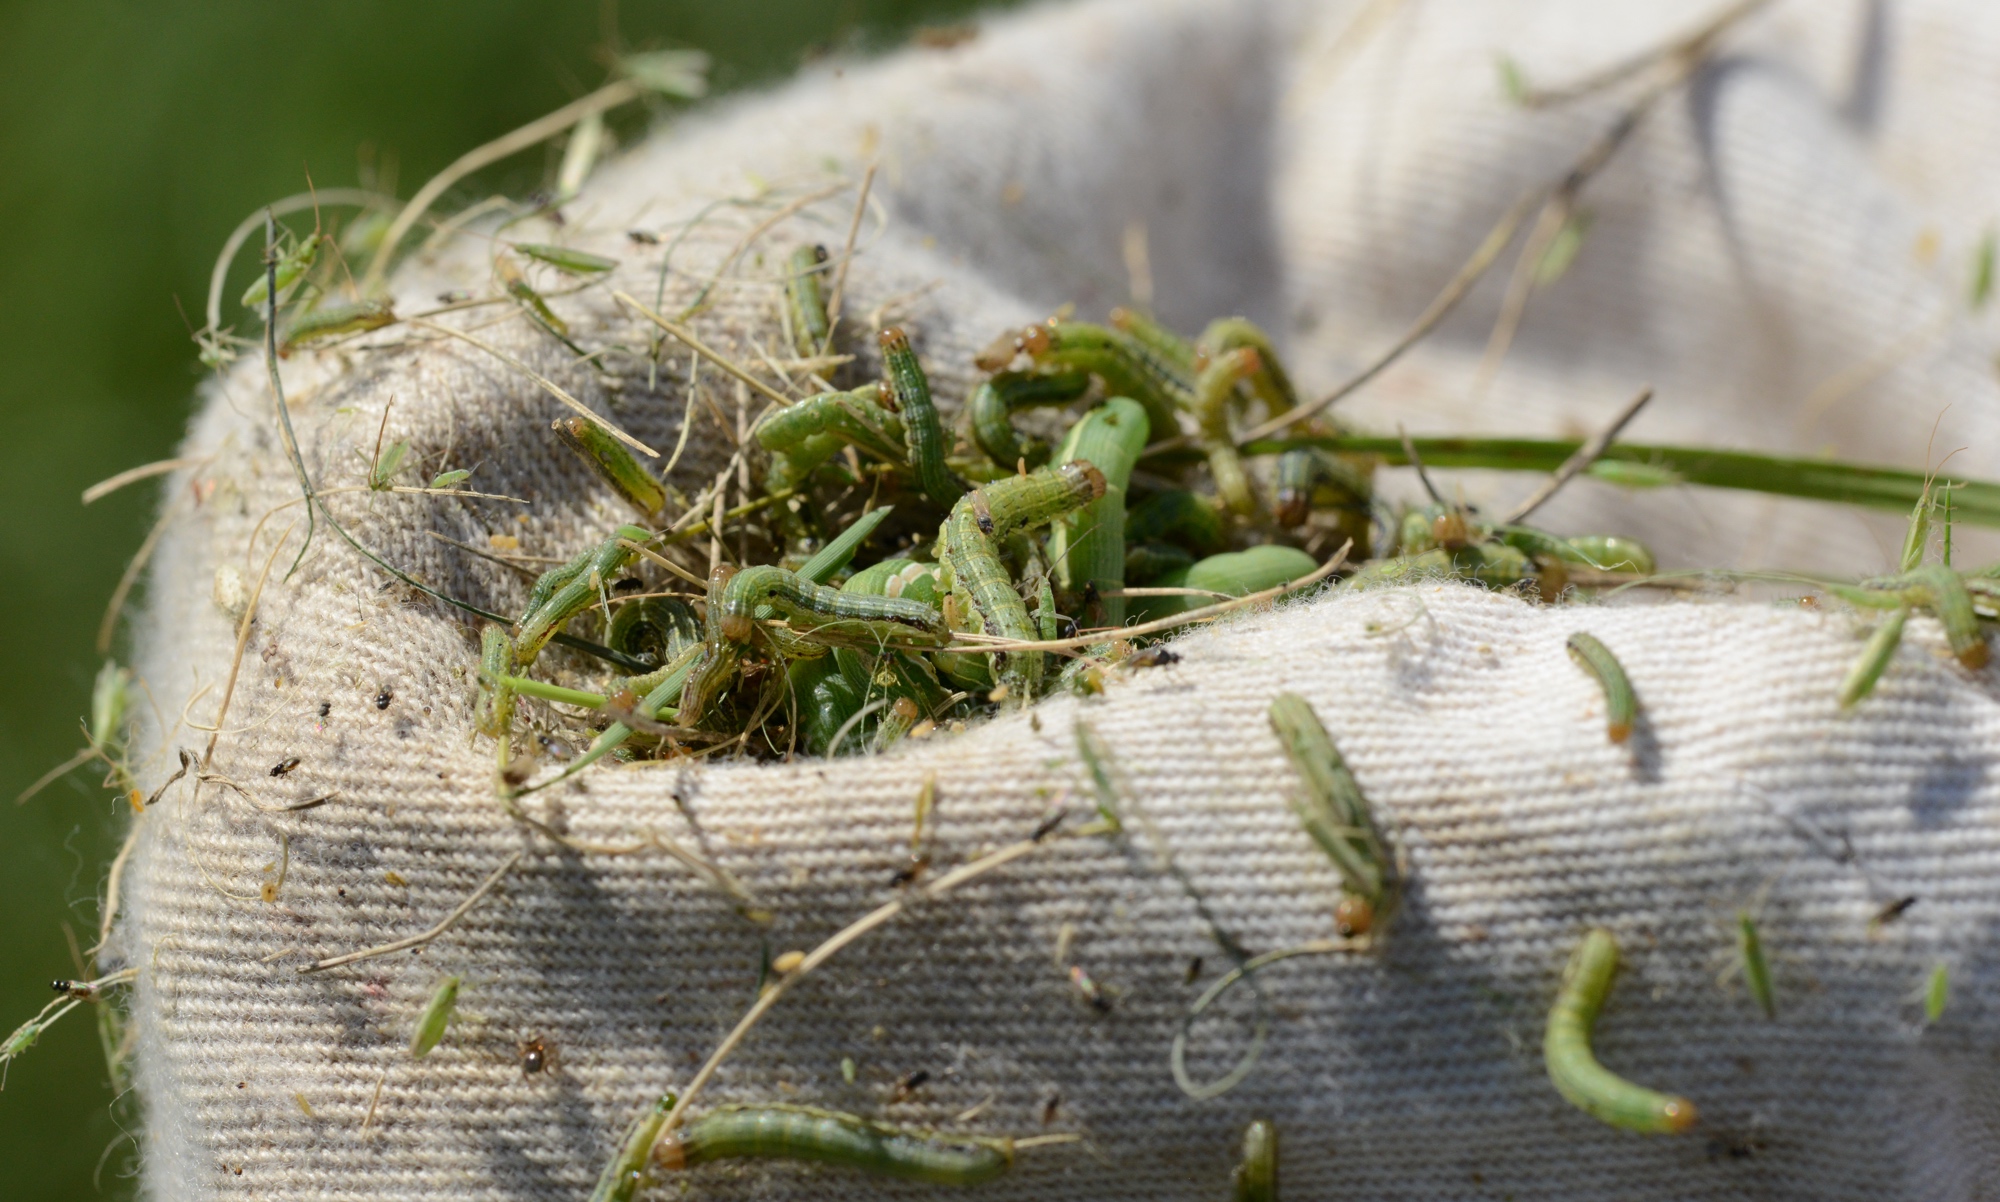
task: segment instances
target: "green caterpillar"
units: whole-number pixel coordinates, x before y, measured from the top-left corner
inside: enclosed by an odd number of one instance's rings
[[[1290,411],[1297,403],[1296,392],[1273,345],[1259,327],[1243,317],[1217,318],[1206,327],[1197,344],[1199,352],[1212,358],[1237,349],[1252,349],[1258,357],[1258,364],[1247,380],[1251,393],[1265,403],[1267,417]]]
[[[392,301],[386,299],[354,302],[327,306],[301,316],[294,320],[286,330],[279,348],[280,357],[288,356],[291,352],[308,343],[342,335],[378,329],[397,321]]]
[[[718,626],[722,638],[736,644],[748,641],[754,631],[756,608],[769,605],[796,630],[832,630],[851,638],[901,642],[916,641],[941,645],[950,638],[938,610],[913,600],[846,593],[812,583],[785,569],[766,565],[741,569],[728,581],[720,600]]]
[[[1207,455],[1210,471],[1220,498],[1229,510],[1241,516],[1253,516],[1258,509],[1229,425],[1230,400],[1236,395],[1237,386],[1257,374],[1262,362],[1256,349],[1246,346],[1218,353],[1209,359],[1197,378],[1192,404],[1198,427],[1198,443]]]
[[[1260,591],[1308,575],[1318,566],[1311,556],[1296,548],[1270,544],[1207,557],[1184,569],[1166,572],[1153,581],[1155,587],[1200,590],[1234,597]],[[1138,616],[1150,621],[1213,603],[1214,598],[1196,595],[1170,595],[1142,600]]]
[[[662,664],[669,663],[686,648],[700,642],[703,636],[702,626],[692,607],[678,598],[648,597],[622,603],[614,613],[606,634],[606,642],[612,648],[635,658]]]
[[[1273,513],[1279,524],[1290,527],[1304,524],[1321,493],[1328,494],[1325,502],[1345,508],[1366,507],[1373,490],[1367,471],[1338,456],[1317,448],[1308,447],[1289,450],[1280,455],[1277,461]]]
[[[1079,594],[1086,585],[1094,585],[1100,594],[1123,589],[1125,562],[1125,497],[1130,475],[1149,438],[1150,425],[1142,406],[1129,398],[1115,397],[1077,421],[1064,441],[1057,460],[1089,462],[1099,468],[1105,480],[1104,494],[1054,525],[1050,536],[1049,558],[1056,566],[1056,575],[1070,595]],[[1123,625],[1125,598],[1105,596],[1100,600],[1102,625]]]
[[[775,491],[801,486],[821,464],[849,443],[896,465],[904,462],[906,433],[903,419],[880,404],[878,386],[872,384],[851,391],[822,393],[770,414],[754,431],[758,444],[773,455],[765,484]]]
[[[1630,736],[1637,714],[1636,696],[1622,666],[1607,646],[1588,633],[1579,631],[1569,636],[1567,645],[1570,655],[1596,679],[1603,691],[1606,702],[1607,736],[1612,743],[1624,743]]]
[[[1069,404],[1087,394],[1091,382],[1088,373],[1077,371],[1005,372],[992,376],[978,386],[967,406],[974,443],[1001,469],[1010,470],[1023,461],[1034,462],[1047,452],[1044,444],[1023,441],[1011,424],[1011,414],[1021,408]]]
[[[856,1168],[879,1175],[938,1184],[966,1186],[984,1182],[1007,1172],[1014,1160],[1011,1139],[934,1134],[900,1128],[841,1113],[790,1105],[722,1106],[665,1138],[654,1155],[658,1165],[671,1171],[717,1160],[740,1158],[775,1158],[814,1161]]]
[[[646,530],[626,524],[597,547],[582,553],[562,566],[542,575],[536,582],[518,626],[515,644],[516,664],[523,667],[533,663],[545,645],[569,619],[599,601],[611,583],[632,563],[637,553],[622,544],[629,542],[644,542],[652,536]]]
[[[1111,309],[1108,322],[1112,328],[1131,337],[1185,377],[1192,378],[1195,373],[1196,347],[1176,332],[1136,309],[1122,306]]]
[[[823,246],[805,245],[794,250],[788,259],[789,272],[785,287],[787,308],[795,350],[800,357],[809,358],[819,355],[827,344],[830,328],[826,297],[824,266],[829,256]]]
[[[1600,926],[1590,930],[1569,959],[1545,1032],[1545,1061],[1550,1080],[1567,1101],[1609,1125],[1644,1133],[1682,1133],[1696,1122],[1697,1111],[1689,1100],[1653,1091],[1624,1080],[1598,1064],[1590,1045],[1590,1036],[1615,974],[1619,953],[1614,935]]]
[[[1233,1178],[1235,1202],[1278,1202],[1278,1134],[1274,1123],[1268,1120],[1255,1120],[1246,1127],[1243,1137],[1241,1155]]]
[[[575,415],[554,420],[551,428],[566,446],[623,499],[648,519],[656,519],[667,504],[667,495],[661,484],[645,469],[625,446],[599,426]]]
[[[1291,803],[1308,835],[1321,847],[1343,878],[1344,896],[1336,908],[1336,928],[1344,936],[1366,935],[1387,916],[1397,882],[1392,862],[1361,790],[1310,703],[1294,693],[1281,693],[1271,702],[1268,718],[1305,789]]]
[[[1194,385],[1189,369],[1125,332],[1089,323],[1053,322],[1028,327],[1002,338],[976,358],[977,365],[987,370],[1001,370],[1018,354],[1025,353],[1041,368],[1064,368],[1092,373],[1102,378],[1109,393],[1131,397],[1143,405],[1156,435],[1179,430],[1177,412],[1191,403]]]
[[[947,592],[947,617],[954,627],[982,632],[1010,640],[1033,641],[1039,634],[997,551],[997,541],[1018,530],[1035,528],[1105,495],[1105,477],[1094,465],[1080,460],[995,482],[972,492],[958,502],[938,533],[939,583]],[[1042,653],[996,653],[998,676],[1023,698],[1033,697],[1041,675]]]
[[[620,1143],[618,1153],[604,1169],[590,1196],[590,1202],[629,1202],[648,1180],[648,1161],[654,1144],[675,1102],[674,1094],[661,1095],[652,1108],[633,1121]]]
[[[515,647],[505,628],[495,623],[487,623],[482,630],[482,652],[475,706],[474,727],[481,733],[496,739],[504,738],[511,728],[515,697],[513,690],[502,683],[503,678],[513,675]]]
[[[898,326],[882,330],[879,336],[887,390],[903,420],[908,459],[920,489],[933,503],[949,509],[965,491],[945,465],[946,448],[942,426],[930,394],[927,379],[905,333]]]

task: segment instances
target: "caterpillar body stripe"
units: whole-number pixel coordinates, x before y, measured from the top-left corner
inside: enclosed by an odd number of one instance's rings
[[[797,574],[775,566],[761,565],[739,570],[722,591],[718,628],[723,639],[735,643],[747,642],[754,630],[757,607],[769,606],[798,632],[836,627],[855,638],[878,637],[887,640],[945,643],[949,636],[938,610],[913,600],[843,592],[801,579]]]
[[[1620,954],[1612,932],[1600,927],[1591,929],[1569,958],[1545,1031],[1545,1062],[1550,1080],[1561,1095],[1578,1108],[1612,1126],[1643,1133],[1680,1133],[1692,1127],[1698,1115],[1689,1100],[1641,1087],[1610,1072],[1596,1060],[1590,1044],[1591,1033],[1611,985]]]
[[[1187,370],[1128,334],[1091,323],[1057,322],[1024,328],[1014,340],[1015,348],[1029,355],[1038,365],[1066,367],[1098,374],[1111,394],[1130,396],[1144,406],[1156,437],[1178,430],[1177,411],[1192,404],[1194,381]]]
[[[1164,360],[1185,376],[1191,378],[1195,372],[1196,348],[1193,343],[1139,310],[1122,306],[1112,309],[1109,315],[1109,325],[1114,329],[1129,336]]]
[[[766,481],[768,488],[778,490],[799,485],[847,443],[893,463],[904,462],[906,431],[902,419],[879,403],[879,387],[873,384],[850,391],[818,394],[769,415],[755,430],[756,441],[774,457]]]
[[[945,465],[946,448],[942,425],[932,401],[927,379],[904,331],[892,326],[879,334],[886,388],[903,420],[908,458],[920,489],[935,505],[950,508],[965,491]]]
[[[654,1159],[662,1168],[674,1170],[718,1160],[740,1158],[776,1158],[814,1161],[856,1168],[875,1174],[944,1185],[973,1185],[1001,1175],[1012,1166],[1014,1151],[1008,1139],[934,1134],[891,1126],[836,1112],[786,1105],[720,1107],[669,1136],[658,1148]]]

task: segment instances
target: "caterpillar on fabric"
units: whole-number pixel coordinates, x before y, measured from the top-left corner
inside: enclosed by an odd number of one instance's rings
[[[1570,635],[1566,644],[1570,656],[1597,681],[1604,694],[1606,705],[1606,733],[1612,743],[1624,743],[1630,736],[1637,714],[1637,698],[1627,676],[1614,654],[1598,639],[1586,632],[1579,631]]]
[[[1776,1005],[1772,979],[1757,926],[1748,911],[1738,911],[1738,935],[1739,953],[1746,986],[1751,997],[1768,1018],[1776,1019]]]
[[[845,1166],[880,1175],[944,1185],[972,1185],[995,1178],[1011,1168],[1014,1153],[1011,1139],[933,1134],[877,1123],[851,1115],[805,1107],[776,1104],[720,1107],[668,1136],[654,1155],[659,1167],[676,1170],[718,1160],[740,1158],[776,1158],[812,1161]]]
[[[624,500],[648,519],[657,517],[666,506],[667,498],[664,488],[624,445],[597,425],[575,415],[554,420],[551,427],[558,439]]]
[[[1668,1134],[1686,1131],[1696,1122],[1697,1112],[1691,1101],[1638,1086],[1605,1069],[1596,1059],[1589,1042],[1592,1030],[1612,983],[1619,959],[1616,939],[1608,929],[1592,928],[1569,958],[1545,1031],[1545,1062],[1551,1082],[1563,1097],[1586,1113],[1610,1125],[1642,1133]]]
[[[1364,795],[1310,703],[1297,694],[1281,693],[1269,705],[1269,722],[1305,788],[1290,801],[1308,835],[1320,846],[1342,877],[1345,892],[1335,912],[1336,929],[1343,936],[1367,936],[1385,915],[1396,883],[1393,866]]]
[[[828,258],[826,248],[818,245],[803,245],[789,255],[785,295],[795,350],[801,358],[818,356],[827,343],[829,329],[824,266]]]
[[[1244,1132],[1240,1157],[1234,1173],[1234,1202],[1278,1202],[1278,1134],[1274,1123],[1268,1120],[1257,1120],[1249,1123]]]
[[[949,634],[937,609],[908,599],[846,593],[803,580],[797,574],[775,566],[761,565],[739,570],[722,591],[718,629],[724,639],[734,643],[745,643],[754,632],[757,607],[769,606],[798,632],[836,627],[853,638],[875,638],[886,641],[948,642]]]
[[[513,690],[502,682],[514,673],[514,646],[504,627],[489,622],[482,628],[482,651],[475,705],[474,726],[479,732],[495,739],[504,738],[511,728],[515,696]]]
[[[629,1202],[648,1180],[648,1159],[652,1148],[676,1100],[672,1093],[661,1095],[652,1108],[633,1121],[620,1143],[618,1154],[606,1165],[590,1196],[590,1202]]]
[[[879,333],[886,389],[903,421],[908,459],[920,489],[935,504],[949,509],[965,491],[945,464],[946,447],[942,426],[930,394],[927,379],[905,333],[898,327],[891,327]]]
[[[605,542],[576,556],[567,563],[542,575],[536,582],[517,628],[515,652],[517,666],[532,664],[544,646],[569,619],[594,604],[637,555],[624,542],[643,542],[651,538],[650,532],[632,525],[622,525]]]
[[[1222,501],[1229,510],[1243,516],[1253,516],[1258,508],[1229,425],[1230,402],[1236,395],[1237,385],[1255,376],[1263,360],[1255,348],[1245,346],[1219,353],[1209,358],[1197,378],[1191,406],[1197,422],[1198,443],[1208,457],[1210,473]]]
[[[1891,612],[1876,628],[1844,680],[1840,692],[1840,703],[1843,709],[1851,709],[1871,693],[1897,651],[1911,611],[1906,607]]]
[[[1144,406],[1156,437],[1179,430],[1177,412],[1192,403],[1194,383],[1188,369],[1124,332],[1084,322],[1054,322],[1025,328],[1012,338],[1012,348],[998,366],[1002,366],[1017,353],[1026,353],[1038,366],[1070,368],[1100,375],[1110,394],[1129,396]],[[989,348],[983,368],[996,348]]]
[[[1047,453],[1045,444],[1024,442],[1011,424],[1011,416],[1017,409],[1068,404],[1086,395],[1091,382],[1087,372],[1058,370],[1050,372],[1001,372],[981,383],[966,406],[974,441],[996,466],[1006,470]]]
[[[362,301],[325,306],[297,318],[287,328],[279,349],[280,358],[308,343],[341,335],[378,329],[397,321],[392,301],[384,299]]]
[[[756,441],[774,457],[765,483],[773,491],[800,485],[823,463],[848,443],[894,464],[904,462],[906,433],[903,419],[880,404],[878,386],[872,384],[859,389],[818,394],[770,414],[755,430]]]
[[[1105,494],[1105,477],[1094,465],[1078,460],[1023,476],[1015,476],[986,485],[960,500],[939,531],[940,584],[949,592],[945,603],[959,611],[952,624],[1011,640],[1032,641],[1039,635],[998,552],[997,542],[1015,531],[1040,526]],[[1042,653],[1002,653],[995,654],[997,673],[1013,694],[1025,700],[1033,698],[1041,675]]]

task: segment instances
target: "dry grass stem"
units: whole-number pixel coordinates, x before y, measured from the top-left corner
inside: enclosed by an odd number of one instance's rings
[[[418,935],[358,951],[319,960],[300,969],[300,973],[312,973],[424,945],[446,932],[485,897],[525,854],[517,851],[513,853],[478,886],[471,894],[436,925]]]

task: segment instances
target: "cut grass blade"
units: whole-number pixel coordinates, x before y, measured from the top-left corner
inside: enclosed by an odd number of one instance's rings
[[[1629,462],[1667,469],[1684,483],[1841,503],[1906,515],[1926,489],[1926,475],[1917,471],[1823,459],[1781,457],[1707,448],[1617,442],[1604,451],[1603,460]],[[1579,441],[1503,438],[1412,438],[1411,444],[1426,467],[1554,472],[1581,445]],[[1248,455],[1270,455],[1301,447],[1375,455],[1386,465],[1406,465],[1409,460],[1402,440],[1392,437],[1302,437],[1254,441],[1240,448]],[[1954,519],[1988,527],[2000,527],[2000,483],[1952,478]]]

